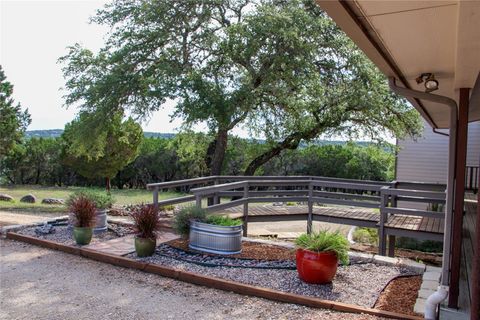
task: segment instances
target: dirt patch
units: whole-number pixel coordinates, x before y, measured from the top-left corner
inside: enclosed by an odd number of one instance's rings
[[[242,244],[242,250],[241,254],[229,255],[229,257],[234,258],[253,259],[262,260],[295,260],[295,252],[294,250],[282,247],[264,244],[257,243],[253,242],[243,241]],[[188,248],[188,240],[184,239],[178,239],[165,243],[171,246],[189,252],[199,252]],[[207,253],[202,252],[203,255]]]
[[[375,305],[375,308],[382,310],[401,313],[411,315],[418,315],[413,310],[422,281],[422,276],[412,276],[410,277],[402,277],[392,280],[381,294]]]

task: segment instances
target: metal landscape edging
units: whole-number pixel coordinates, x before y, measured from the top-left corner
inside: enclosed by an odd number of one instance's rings
[[[143,262],[121,256],[109,254],[90,249],[81,248],[63,244],[48,240],[41,239],[12,232],[7,232],[7,239],[15,240],[47,248],[61,251],[117,266],[144,271],[177,280],[211,288],[262,298],[275,301],[302,305],[315,308],[329,309],[337,311],[372,315],[394,319],[400,319],[419,320],[423,319],[422,317],[414,316],[371,308],[367,308],[350,304],[294,294],[266,288],[241,283],[223,279],[197,274],[155,264]]]

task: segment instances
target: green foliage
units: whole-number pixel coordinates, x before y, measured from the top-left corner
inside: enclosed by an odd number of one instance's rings
[[[378,243],[378,233],[377,229],[371,228],[357,227],[354,232],[353,235],[353,240],[360,243],[366,243],[370,244],[375,245]]]
[[[188,237],[190,228],[190,220],[204,221],[206,220],[207,214],[206,210],[195,206],[188,206],[190,207],[185,207],[180,210],[174,217],[173,224],[173,229],[179,234],[185,237]]]
[[[303,234],[298,237],[295,241],[296,246],[300,247],[300,248],[316,252],[326,252],[330,251],[335,253],[342,264],[347,265],[349,262],[348,253],[349,245],[347,240],[339,231],[331,232],[324,230],[317,232],[313,232],[310,234]]]
[[[312,141],[320,135],[339,134],[355,138],[362,134],[378,139],[387,133],[399,136],[417,133],[420,127],[419,115],[404,102],[390,93],[385,78],[353,43],[315,3],[307,0],[281,1],[274,0],[194,1],[153,0],[147,1],[123,0],[110,3],[93,18],[94,22],[108,26],[111,31],[104,47],[97,54],[77,44],[71,47],[68,54],[61,59],[67,90],[66,101],[68,105],[79,105],[82,111],[90,113],[94,111],[102,114],[127,113],[143,119],[147,118],[168,100],[176,103],[175,117],[183,119],[186,128],[198,123],[206,123],[213,138],[207,150],[206,164],[212,174],[221,174],[228,146],[228,133],[237,126],[247,124],[252,131],[266,136],[268,144],[246,167],[245,172],[250,175],[284,150],[296,149],[302,141]]]
[[[256,174],[271,175],[313,175],[343,178],[389,181],[393,180],[395,159],[393,147],[371,144],[362,145],[352,142],[342,145],[322,145],[310,144],[295,150],[287,150],[261,167]],[[112,182],[118,189],[129,188],[145,188],[147,183],[193,178],[208,174],[204,163],[205,151],[212,138],[206,134],[186,132],[172,139],[154,138],[142,138],[139,148],[138,158],[118,172]],[[4,183],[19,184],[98,186],[104,185],[104,180],[98,177],[88,178],[81,176],[79,171],[65,163],[67,143],[61,138],[32,138],[15,145],[9,155],[0,160],[0,181]],[[250,161],[267,147],[265,144],[236,137],[230,137],[232,143],[228,146],[225,165],[222,173],[228,175],[238,175],[242,173]],[[178,189],[184,193],[188,190]]]
[[[83,191],[78,191],[70,195],[65,204],[70,207],[77,199],[81,198],[85,198],[93,202],[97,209],[105,209],[109,208],[113,205],[114,201],[113,197],[108,193],[89,190],[81,190]]]
[[[27,127],[31,121],[28,110],[22,111],[21,106],[18,102],[16,105],[12,97],[13,90],[13,86],[10,82],[6,81],[6,77],[1,65],[0,68],[0,160],[14,148],[16,144],[20,142]]]
[[[142,138],[142,128],[130,118],[123,122],[121,114],[115,114],[109,118],[104,118],[96,114],[91,114],[82,112],[77,119],[66,125],[65,130],[62,136],[66,144],[65,148],[64,163],[72,167],[83,176],[90,178],[100,177],[109,179],[115,176],[118,172],[135,159],[138,153],[138,148]],[[110,187],[107,181],[107,190]]]
[[[403,237],[396,237],[396,247],[401,248],[418,251],[427,252],[439,253],[443,252],[443,242],[439,241],[424,240],[424,241],[419,240],[411,238]]]
[[[242,220],[238,219],[233,219],[229,217],[224,216],[212,215],[211,215],[206,218],[205,222],[209,224],[217,225],[222,226],[235,226],[242,225]]]

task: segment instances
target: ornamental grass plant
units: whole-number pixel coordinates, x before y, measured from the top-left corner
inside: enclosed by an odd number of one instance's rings
[[[324,252],[334,252],[337,256],[339,260],[343,265],[347,265],[349,262],[348,254],[349,244],[347,239],[339,231],[331,232],[325,230],[317,232],[313,232],[310,234],[303,234],[298,237],[295,242],[296,246],[303,249],[319,253]]]
[[[190,227],[190,221],[193,220],[203,222],[206,220],[207,214],[206,210],[195,206],[189,206],[181,209],[175,216],[173,223],[173,229],[179,234],[184,237],[186,237],[189,235]]]
[[[82,195],[72,200],[69,204],[69,208],[73,215],[74,219],[74,223],[76,227],[84,228],[88,228],[93,226],[95,222],[96,212],[97,209],[94,202],[90,199]]]
[[[131,212],[131,216],[134,222],[134,228],[139,238],[150,239],[154,240],[160,228],[160,216],[158,211],[154,205],[144,205],[135,207]]]

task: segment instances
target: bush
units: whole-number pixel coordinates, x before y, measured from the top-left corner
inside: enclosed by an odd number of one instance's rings
[[[337,256],[339,260],[342,264],[347,265],[349,262],[348,254],[349,244],[347,240],[339,231],[331,232],[324,230],[317,233],[313,232],[310,234],[303,234],[298,237],[295,242],[296,246],[300,248],[316,252],[334,252]]]
[[[114,200],[112,196],[109,194],[101,192],[97,192],[88,190],[89,191],[86,190],[82,191],[78,191],[72,194],[67,200],[66,204],[68,205],[69,207],[72,202],[73,201],[79,197],[84,197],[92,201],[95,205],[97,209],[104,209],[111,208],[113,204]]]
[[[378,232],[376,229],[372,228],[357,227],[354,232],[353,235],[353,239],[355,242],[372,244],[375,245],[378,243]]]
[[[207,223],[215,225],[224,226],[235,226],[242,225],[242,220],[238,219],[233,219],[229,217],[213,215],[211,215],[207,217],[206,222]]]
[[[154,205],[143,205],[137,207],[132,210],[131,215],[133,219],[134,223],[134,227],[138,237],[148,239],[156,239],[156,233],[160,227],[160,217],[158,211]]]
[[[401,248],[406,249],[413,250],[430,253],[441,253],[443,250],[443,242],[439,241],[424,240],[424,241],[419,240],[411,238],[403,237],[397,237],[396,244],[397,248]]]
[[[94,203],[89,199],[83,196],[79,196],[70,202],[69,209],[73,213],[74,217],[74,223],[75,227],[79,227],[83,228],[87,227],[91,227],[94,225],[96,213],[96,207]]]
[[[175,215],[173,223],[173,229],[179,234],[183,236],[188,236],[190,228],[190,221],[193,220],[202,221],[206,221],[207,213],[205,209],[199,208],[195,206],[191,206],[183,208]]]

